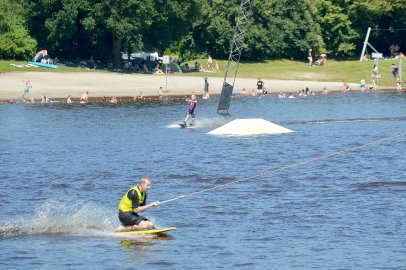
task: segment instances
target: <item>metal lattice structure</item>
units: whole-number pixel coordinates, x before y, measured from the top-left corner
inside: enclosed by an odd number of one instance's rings
[[[218,106],[217,113],[228,114],[231,98],[232,93],[234,88],[234,85],[238,70],[238,65],[240,61],[241,54],[244,42],[245,34],[247,27],[248,22],[248,18],[250,11],[252,5],[251,0],[241,0],[240,9],[239,14],[236,21],[236,26],[231,45],[231,49],[226,70],[221,94]]]

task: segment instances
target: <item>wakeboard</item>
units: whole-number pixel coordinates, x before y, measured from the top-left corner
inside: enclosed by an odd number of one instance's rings
[[[124,235],[130,235],[155,234],[162,234],[169,231],[176,230],[176,227],[169,227],[165,228],[156,228],[141,230],[127,231],[119,232],[115,232],[115,234]]]
[[[186,128],[187,126],[187,125],[183,123],[179,123],[179,126],[182,128]]]

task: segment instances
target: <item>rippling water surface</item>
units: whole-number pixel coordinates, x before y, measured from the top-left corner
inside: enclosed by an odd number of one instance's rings
[[[176,125],[184,116],[187,103],[167,101],[116,105],[91,104],[87,106],[41,105],[0,105],[0,207],[0,269],[285,269],[406,269],[406,176],[405,172],[406,128],[406,95],[402,93],[367,93],[369,94],[321,95],[304,98],[280,100],[273,96],[259,98],[249,97],[232,100],[230,118],[216,115],[217,99],[199,101],[197,112],[198,122],[195,128],[181,129]],[[142,175],[149,175],[153,181],[148,200],[166,200],[243,179],[241,182],[164,204],[146,213],[159,227],[176,226],[177,230],[165,236],[149,237],[116,237],[111,232],[118,225],[117,205],[125,191],[136,183]],[[207,132],[236,118],[260,118],[280,124],[295,131],[289,134],[245,137],[222,137],[207,135]],[[379,142],[337,155],[322,156],[379,140]]]

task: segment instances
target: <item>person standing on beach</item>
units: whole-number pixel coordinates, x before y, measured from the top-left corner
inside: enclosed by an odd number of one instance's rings
[[[361,93],[362,92],[366,92],[366,82],[363,78],[360,82]]]
[[[209,54],[208,57],[208,71],[214,71],[213,64],[213,60],[211,56]]]
[[[308,66],[312,66],[313,63],[312,50],[313,49],[309,48],[308,53]]]
[[[163,97],[163,91],[161,86],[158,91],[158,95],[159,99],[162,99]]]
[[[153,228],[154,226],[153,222],[142,216],[138,213],[144,212],[156,206],[160,205],[160,202],[158,201],[153,202],[147,205],[146,202],[147,196],[147,192],[151,187],[151,179],[147,176],[143,176],[137,186],[133,187],[126,192],[122,198],[118,206],[119,210],[118,216],[121,223],[121,225],[114,231],[119,232],[126,231],[139,230]]]
[[[68,104],[72,104],[71,95],[68,95],[66,102]]]
[[[27,93],[28,95],[31,89],[32,88],[31,83],[30,81],[23,81],[25,84],[25,86],[22,97],[23,101],[26,100],[26,98],[25,100]]]
[[[207,76],[205,76],[204,79],[204,96],[208,96],[209,92],[209,84]]]
[[[192,120],[189,126],[193,126],[195,121],[195,114],[194,112],[197,106],[197,102],[196,97],[195,95],[192,95],[190,100],[189,101],[188,111],[186,116],[183,122],[183,123],[185,127],[187,125],[187,121],[189,117],[192,117]]]
[[[264,82],[260,79],[262,78],[258,78],[257,85],[257,94],[260,95],[263,93]]]
[[[346,81],[343,82],[344,92],[352,91],[351,90],[351,89],[348,82]]]
[[[392,62],[391,69],[391,74],[393,78],[396,78],[398,69],[396,65],[393,63]]]
[[[24,95],[25,95],[29,93],[31,89],[32,88],[31,83],[30,81],[23,81],[24,84],[25,82]]]

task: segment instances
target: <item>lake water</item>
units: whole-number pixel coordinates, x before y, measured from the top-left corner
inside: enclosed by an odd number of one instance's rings
[[[13,104],[0,106],[0,207],[0,269],[406,269],[406,160],[406,93],[390,93],[316,95],[305,98],[279,100],[274,96],[232,99],[229,118],[216,113],[218,99],[200,100],[196,112],[198,119],[196,128],[180,129],[177,124],[185,115],[187,103],[179,101],[146,102],[116,105],[97,104],[67,106],[59,104],[39,105],[23,105]],[[165,236],[149,237],[117,237],[111,233],[118,224],[117,206],[122,196],[144,174],[152,178],[152,187],[148,194],[149,202],[157,200],[163,201],[242,179],[241,182],[166,203],[145,213],[159,227],[177,226],[177,230]],[[296,131],[290,134],[240,137],[214,136],[206,133],[236,118],[262,118]],[[361,148],[329,156],[323,155],[370,143]]]

